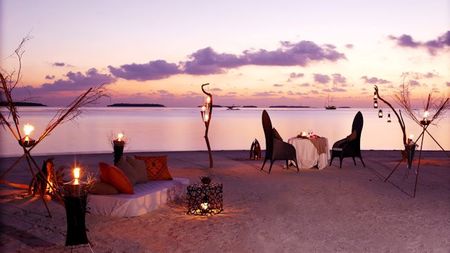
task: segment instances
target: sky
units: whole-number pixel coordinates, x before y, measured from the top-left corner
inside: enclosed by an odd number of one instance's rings
[[[103,85],[110,97],[97,102],[99,106],[114,103],[158,103],[173,107],[192,107],[203,103],[203,95],[199,86],[209,82],[208,90],[213,94],[215,103],[222,105],[297,105],[322,107],[330,101],[337,106],[372,107],[373,85],[379,85],[380,94],[389,98],[398,92],[400,85],[404,83],[410,86],[413,103],[421,103],[430,92],[439,97],[448,97],[450,89],[450,1],[386,0],[371,1],[351,0],[336,1],[272,0],[257,1],[233,0],[222,1],[200,0],[193,1],[173,0],[158,1],[72,0],[0,0],[0,56],[2,73],[17,73],[19,65],[13,53],[23,38],[29,38],[23,47],[21,79],[13,94],[16,100],[39,102],[52,106],[64,106],[88,88]]]

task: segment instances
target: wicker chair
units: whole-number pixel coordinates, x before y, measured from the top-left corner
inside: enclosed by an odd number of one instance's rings
[[[352,157],[355,165],[356,165],[355,157],[359,157],[364,167],[365,165],[361,155],[360,144],[361,136],[363,125],[363,117],[362,112],[358,111],[354,118],[352,126],[352,132],[349,136],[334,143],[331,152],[330,167],[332,162],[335,157],[339,157],[340,161],[340,168],[342,168],[342,164],[343,158],[348,157]]]
[[[269,175],[273,164],[275,160],[285,160],[287,168],[289,167],[289,160],[293,160],[297,169],[297,173],[299,170],[298,165],[296,157],[296,151],[294,147],[290,144],[283,141],[279,136],[274,128],[272,128],[272,124],[269,115],[265,109],[262,114],[262,123],[264,131],[266,143],[266,148],[264,161],[261,170],[263,170],[266,161],[270,160]]]

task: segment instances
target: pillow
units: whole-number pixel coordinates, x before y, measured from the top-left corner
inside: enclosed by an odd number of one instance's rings
[[[122,170],[129,179],[132,185],[135,185],[137,182],[137,173],[136,169],[127,162],[123,156],[117,163],[116,166]]]
[[[99,163],[100,171],[100,178],[102,182],[108,183],[115,187],[119,192],[123,193],[132,194],[134,193],[133,188],[133,186],[128,178],[121,169],[117,168],[116,166],[107,164],[102,162]]]
[[[107,195],[118,194],[119,192],[115,187],[107,183],[99,181],[96,181],[92,186],[89,191],[90,194]]]
[[[136,173],[136,182],[139,183],[144,183],[148,182],[148,179],[146,165],[144,161],[140,160],[138,160],[130,156],[128,156],[127,155],[126,160],[130,166],[131,165],[134,169]]]
[[[145,161],[147,171],[147,175],[149,180],[171,180],[173,179],[169,172],[167,165],[167,156],[135,156],[136,159]]]
[[[276,129],[274,127],[272,130],[273,134],[273,138],[276,139],[281,140],[279,141],[283,141],[282,137],[280,135]]]

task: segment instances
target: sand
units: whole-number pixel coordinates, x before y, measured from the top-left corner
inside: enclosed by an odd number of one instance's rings
[[[450,252],[450,159],[442,152],[424,152],[416,196],[412,198],[415,177],[414,170],[408,171],[404,162],[387,183],[383,181],[400,156],[398,151],[363,151],[366,168],[358,161],[355,167],[351,158],[345,158],[342,170],[338,166],[338,161],[323,170],[311,169],[301,169],[299,174],[294,168],[287,170],[282,168],[283,162],[277,162],[270,173],[259,171],[262,161],[249,161],[247,151],[223,151],[213,153],[215,168],[208,169],[207,152],[167,152],[170,170],[173,176],[189,178],[193,182],[198,182],[201,176],[207,175],[224,185],[224,212],[216,216],[206,217],[189,216],[183,203],[171,203],[142,216],[130,218],[117,218],[87,214],[86,219],[89,239],[95,252]],[[39,199],[22,198],[20,191],[12,191],[3,187],[1,191],[1,230],[0,242],[1,252],[71,252],[65,245],[66,222],[64,207],[52,201],[48,202],[53,218],[47,218],[45,207]],[[112,154],[79,155],[75,158],[95,172],[99,161],[112,161]],[[29,174],[22,165],[8,174],[9,179],[28,184]],[[55,156],[56,167],[63,164],[70,165],[75,159],[74,155]],[[0,159],[2,172],[15,159]],[[89,252],[89,247],[74,248],[72,252]],[[47,157],[36,157],[39,162]]]

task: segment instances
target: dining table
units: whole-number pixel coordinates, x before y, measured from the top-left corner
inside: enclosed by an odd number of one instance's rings
[[[328,162],[330,158],[329,152],[328,139],[324,137],[315,136],[313,137],[306,137],[299,136],[288,139],[288,143],[294,146],[296,152],[296,156],[299,168],[313,168],[317,167],[319,170],[323,169],[328,166]]]

